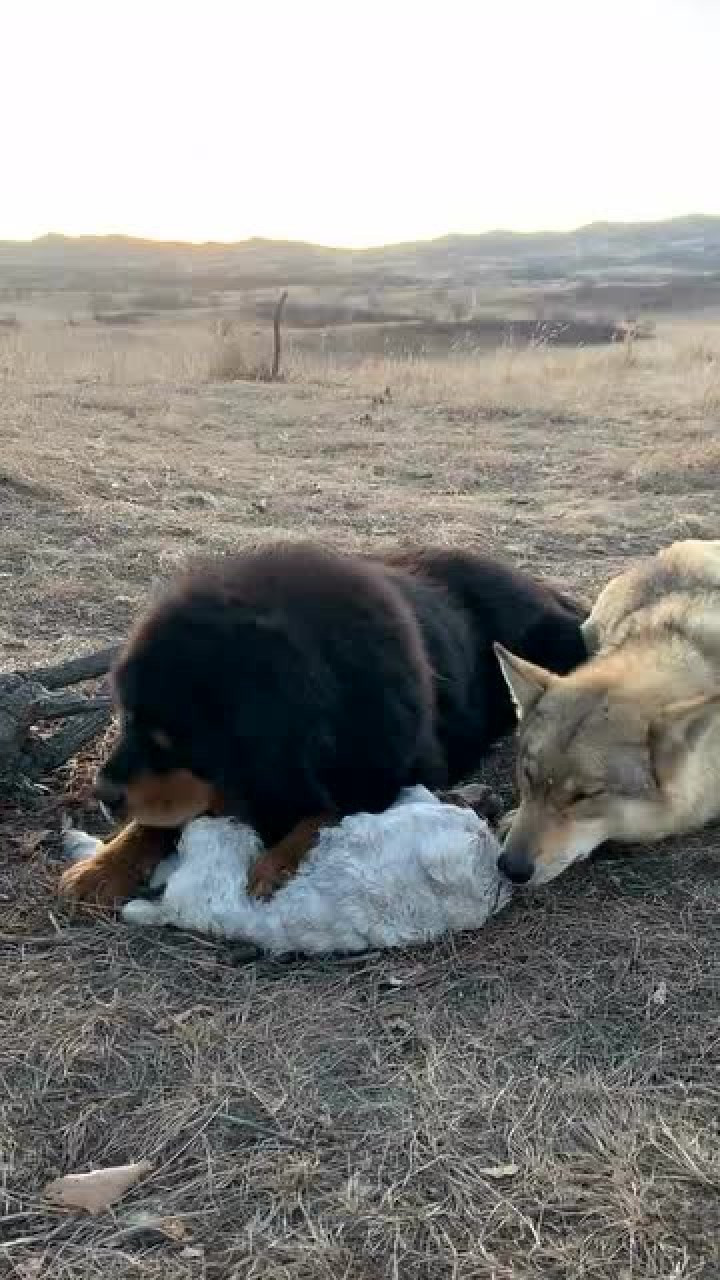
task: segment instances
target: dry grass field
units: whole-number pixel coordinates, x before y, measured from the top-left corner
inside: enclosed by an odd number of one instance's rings
[[[717,832],[626,857],[610,852],[517,904],[484,931],[413,952],[343,960],[275,962],[182,935],[145,936],[102,916],[74,915],[56,899],[57,837],[63,810],[99,823],[88,800],[89,758],[67,769],[43,791],[0,809],[0,1275],[41,1280],[226,1280],[715,1280],[720,1274],[720,867]],[[282,383],[227,378],[253,365],[261,338],[224,335],[192,313],[106,326],[85,318],[67,325],[50,302],[0,330],[1,666],[7,670],[88,650],[119,638],[152,589],[194,553],[288,534],[365,547],[418,539],[488,547],[590,593],[627,562],[677,537],[720,535],[720,327],[666,325],[651,342],[589,349],[508,349],[436,359],[345,361],[290,344]],[[92,1217],[49,1207],[41,1189],[56,1174],[144,1159],[154,1169],[113,1211]],[[509,789],[508,749],[489,760],[487,775]]]

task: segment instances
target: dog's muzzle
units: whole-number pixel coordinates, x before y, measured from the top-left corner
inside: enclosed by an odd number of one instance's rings
[[[127,800],[125,788],[112,782],[101,774],[96,781],[94,789],[94,795],[100,806],[111,821],[120,821],[126,816]]]

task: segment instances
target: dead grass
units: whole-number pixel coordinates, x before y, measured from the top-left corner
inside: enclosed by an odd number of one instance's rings
[[[88,759],[53,781],[52,790],[0,811],[0,1072],[0,1274],[61,1280],[125,1277],[290,1280],[652,1280],[714,1280],[720,1273],[718,833],[578,869],[482,931],[414,952],[344,961],[274,962],[172,933],[148,937],[103,918],[72,919],[54,897],[56,836],[63,807],[97,825],[86,796],[93,763]],[[517,561],[592,589],[628,560],[680,535],[717,536],[718,487],[713,334],[637,347],[632,367],[616,351],[504,353],[483,360],[343,367],[331,358],[291,355],[285,385],[206,381],[217,338],[194,317],[180,316],[171,328],[35,327],[0,338],[2,442],[0,580],[6,584],[0,639],[6,668],[43,661],[117,638],[147,594],[191,553],[261,538],[310,535],[363,547],[421,538],[502,548]],[[89,1218],[45,1205],[40,1188],[55,1174],[149,1158],[155,1171],[111,1213]],[[508,791],[510,771],[508,751],[489,761],[486,776]]]
[[[18,848],[2,889],[25,900],[21,917],[12,909],[18,941],[4,934],[2,1141],[9,1258],[20,1267],[40,1258],[46,1276],[158,1276],[367,1277],[710,1277],[717,1274],[720,1172],[717,1141],[717,1015],[718,897],[706,848],[692,846],[584,869],[482,932],[414,953],[352,961],[273,963],[178,936],[146,937],[103,920],[71,927],[55,904],[55,928],[43,926],[51,885],[37,881],[38,855]],[[93,1220],[47,1208],[38,1193],[47,1178],[69,1170],[139,1159],[152,1159],[155,1172],[114,1212]]]
[[[720,440],[706,440],[699,444],[678,445],[673,448],[661,449],[640,460],[633,468],[631,474],[638,488],[653,493],[684,493],[694,491],[716,492],[720,483]]]
[[[661,339],[636,345],[629,361],[626,344],[617,343],[607,347],[572,350],[545,348],[503,348],[487,354],[457,355],[448,359],[366,360],[356,367],[342,368],[334,375],[343,385],[357,390],[389,384],[413,403],[435,402],[457,407],[575,413],[584,410],[630,413],[664,410],[670,414],[714,411],[720,403],[720,340],[714,334],[708,338],[676,343]],[[325,373],[333,377],[331,363]]]
[[[309,344],[304,336],[288,332],[283,367],[289,379],[305,384],[330,384],[360,394],[377,392],[389,385],[410,404],[495,409],[575,412],[582,409],[680,414],[714,412],[720,405],[720,327],[711,325],[662,331],[657,339],[634,344],[630,361],[625,343],[576,349],[510,346],[487,352],[459,353],[443,358],[410,357],[403,359],[369,356],[353,361],[334,352],[332,331]],[[273,340],[269,331],[190,311],[174,316],[158,316],[113,326],[113,332],[105,332],[91,320],[68,327],[53,318],[0,333],[0,379],[21,382],[64,380],[123,386],[231,380],[257,376],[269,363]]]

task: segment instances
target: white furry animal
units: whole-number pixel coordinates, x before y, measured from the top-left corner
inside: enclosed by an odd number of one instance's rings
[[[157,868],[149,887],[164,887],[158,899],[132,899],[122,909],[122,919],[136,925],[169,925],[228,940],[246,940],[271,953],[359,952],[366,949],[401,947],[430,940],[450,931],[477,928],[509,901],[511,889],[497,871],[498,843],[486,823],[475,812],[443,803],[421,786],[404,791],[394,806],[381,815],[357,814],[321,832],[317,843],[290,882],[265,903],[246,896],[247,872],[261,848],[258,836],[248,827],[226,818],[198,818],[185,828],[176,853]],[[97,842],[80,831],[66,833],[66,853],[76,860],[92,854]]]

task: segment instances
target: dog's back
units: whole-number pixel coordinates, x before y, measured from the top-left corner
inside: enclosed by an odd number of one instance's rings
[[[476,770],[487,748],[514,728],[515,718],[510,698],[492,647],[497,642],[561,675],[570,672],[587,657],[580,625],[588,609],[551,584],[542,582],[496,558],[471,551],[434,547],[424,547],[385,554],[381,560],[410,604],[419,623],[436,677],[439,733],[448,762],[450,779],[456,782]]]

